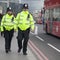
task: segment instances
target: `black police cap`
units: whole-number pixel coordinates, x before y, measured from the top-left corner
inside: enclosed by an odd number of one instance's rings
[[[23,4],[23,8],[28,9],[28,4]]]
[[[7,9],[7,13],[9,11],[12,11],[11,7],[8,7]]]

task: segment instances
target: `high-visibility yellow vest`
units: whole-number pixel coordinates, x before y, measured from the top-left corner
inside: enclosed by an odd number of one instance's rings
[[[17,23],[19,28],[22,30],[25,30],[29,28],[30,26],[33,30],[34,28],[34,21],[32,15],[27,11],[23,11],[20,13],[18,13],[16,19],[18,23]],[[28,19],[28,15],[29,13],[29,17]]]
[[[14,16],[12,15],[5,14],[2,19],[1,24],[1,31],[4,31],[3,27],[7,30],[9,31],[15,27],[14,24],[15,24],[14,20]]]

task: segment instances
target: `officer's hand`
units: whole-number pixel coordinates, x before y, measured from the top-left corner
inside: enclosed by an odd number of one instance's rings
[[[31,29],[31,32],[34,32],[34,29]]]

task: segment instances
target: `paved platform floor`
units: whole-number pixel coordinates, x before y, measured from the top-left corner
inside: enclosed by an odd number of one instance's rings
[[[33,54],[29,47],[28,48],[28,52],[27,50],[28,55],[26,56],[22,54],[22,50],[20,54],[17,53],[18,48],[17,39],[16,40],[17,32],[16,34],[15,32],[14,37],[12,40],[11,49],[13,51],[8,54],[5,53],[5,48],[4,43],[5,45],[4,38],[0,36],[0,60],[37,60],[36,56]]]

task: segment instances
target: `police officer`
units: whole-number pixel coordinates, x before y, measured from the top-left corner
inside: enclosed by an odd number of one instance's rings
[[[27,55],[27,46],[29,37],[30,27],[32,31],[33,29],[34,31],[34,21],[32,15],[29,13],[28,8],[28,4],[23,4],[23,10],[19,13],[17,15],[16,19],[18,23],[18,34],[17,38],[18,44],[18,52],[19,54],[23,46],[23,55]],[[23,43],[22,45],[22,41],[23,39]]]
[[[11,47],[11,41],[13,36],[14,30],[14,16],[13,16],[11,7],[8,7],[7,10],[6,14],[3,16],[1,23],[1,31],[4,31],[5,45],[5,52],[8,53],[12,50],[10,49]]]
[[[0,13],[0,28],[1,36],[3,36],[3,32],[1,32],[1,19],[2,21],[3,14]]]

